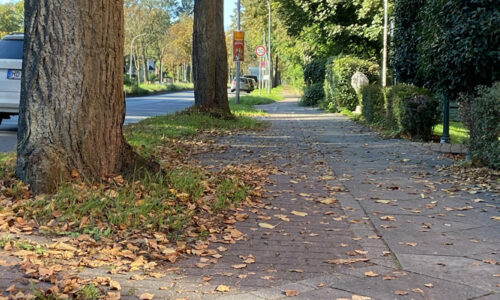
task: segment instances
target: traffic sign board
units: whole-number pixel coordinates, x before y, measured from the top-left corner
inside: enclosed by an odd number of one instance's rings
[[[257,56],[261,57],[265,55],[266,54],[266,50],[265,46],[261,45],[260,45],[256,47],[255,52]]]

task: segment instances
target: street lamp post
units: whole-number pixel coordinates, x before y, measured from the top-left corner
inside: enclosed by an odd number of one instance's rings
[[[134,41],[139,37],[146,35],[148,33],[143,33],[134,37],[131,42],[130,49],[129,67],[129,78],[133,77],[132,76],[132,67],[133,51],[132,53]]]
[[[240,100],[240,59],[241,58],[237,57],[236,66],[236,92],[235,103],[238,104],[239,104]],[[240,0],[238,0],[237,3],[237,30],[238,32],[241,31],[240,12]]]
[[[271,5],[270,0],[268,0],[268,47],[267,52],[268,58],[269,78],[268,93],[271,94],[272,87],[273,83],[273,71],[271,49]]]

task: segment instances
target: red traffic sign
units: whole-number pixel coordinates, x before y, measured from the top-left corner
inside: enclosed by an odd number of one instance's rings
[[[257,56],[261,57],[265,55],[266,54],[266,50],[265,46],[261,45],[260,45],[256,47],[255,52]]]

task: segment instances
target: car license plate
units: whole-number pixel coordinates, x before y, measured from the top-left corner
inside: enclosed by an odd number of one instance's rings
[[[9,68],[7,75],[7,79],[20,80],[22,75],[22,71],[20,70],[10,70]]]

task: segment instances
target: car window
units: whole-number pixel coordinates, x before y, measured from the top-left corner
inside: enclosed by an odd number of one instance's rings
[[[22,59],[23,57],[23,40],[17,40],[3,39],[1,40],[0,41],[0,59]]]

